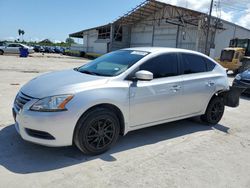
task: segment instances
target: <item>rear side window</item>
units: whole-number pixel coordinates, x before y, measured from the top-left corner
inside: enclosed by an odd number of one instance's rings
[[[165,77],[174,76],[178,75],[178,62],[176,54],[163,54],[165,55],[160,55],[149,60],[140,66],[140,70],[145,70],[149,71],[153,73],[154,78],[161,78]]]
[[[214,68],[216,64],[210,60],[206,58],[203,58],[206,63],[207,67],[207,71],[212,71]]]
[[[186,74],[199,73],[208,71],[207,70],[206,60],[205,62],[203,58],[203,57],[197,55],[191,54],[182,54],[182,61],[183,73]]]

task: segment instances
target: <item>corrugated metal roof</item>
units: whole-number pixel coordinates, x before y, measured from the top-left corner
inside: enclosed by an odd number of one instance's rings
[[[169,17],[163,18],[161,19],[165,19],[167,23],[178,25],[180,25],[185,22],[187,24],[195,25],[198,26],[198,21],[199,21],[201,17],[208,16],[207,14],[197,11],[182,7],[169,4],[162,0],[146,0],[140,4],[136,6],[136,7],[117,19],[112,23],[116,24],[127,25],[132,25],[137,23],[151,16],[155,13],[159,11],[164,8],[169,8],[169,10],[175,10],[178,14],[178,16],[169,15]],[[83,38],[82,37],[84,33],[85,32],[95,29],[99,29],[103,27],[108,27],[112,24],[110,23],[105,25],[104,25],[84,30],[74,33],[73,33],[68,36],[73,37]],[[231,24],[245,29],[249,31],[249,30],[241,26],[239,26],[233,23],[223,20],[224,21]],[[223,29],[223,27],[217,25],[217,29]],[[213,17],[213,19],[217,19],[219,18]]]
[[[100,29],[104,27],[107,27],[111,25],[112,24],[106,24],[104,25],[103,25],[91,28],[87,29],[77,32],[70,34],[69,35],[70,37],[81,38],[82,38],[84,33],[91,30]]]
[[[190,16],[191,15],[195,17],[198,17],[202,15],[206,15],[206,14],[196,11],[188,9],[182,7],[178,7],[170,4],[168,4],[159,0],[147,0],[142,3],[138,5],[133,9],[116,20],[115,19],[114,23],[118,23],[127,25],[128,24],[134,24],[142,20],[151,16],[155,13],[166,7],[171,8],[178,9],[184,12],[188,12]],[[167,18],[169,19],[173,18],[171,17]]]

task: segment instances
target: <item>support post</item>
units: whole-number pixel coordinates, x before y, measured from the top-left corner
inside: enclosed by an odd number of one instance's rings
[[[155,32],[155,24],[153,24],[152,35],[152,39],[151,44],[152,48],[154,46],[154,42]]]
[[[180,27],[178,24],[177,28],[176,41],[176,48],[178,48],[179,37],[179,33]]]
[[[109,52],[111,52],[112,51],[114,38],[114,24],[111,24],[110,27],[110,40],[109,49],[110,47]]]
[[[89,31],[87,31],[86,44],[86,54],[88,52],[89,40]]]
[[[209,55],[210,45],[208,49],[208,42],[210,27],[211,16],[213,5],[213,0],[211,0],[210,9],[209,13],[208,22],[207,32],[205,44],[205,52],[208,56]]]
[[[196,40],[195,50],[198,51],[199,49],[199,44],[200,36],[201,24],[201,20],[199,20],[198,23],[197,35]]]

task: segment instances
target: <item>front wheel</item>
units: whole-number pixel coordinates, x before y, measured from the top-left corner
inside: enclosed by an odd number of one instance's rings
[[[4,53],[4,51],[2,50],[0,50],[0,55],[3,55]]]
[[[74,135],[74,142],[75,144],[83,153],[91,155],[97,155],[102,153],[106,151],[114,144],[115,144],[119,136],[120,128],[119,120],[116,114],[108,109],[104,108],[97,108],[93,110],[92,110],[86,114],[81,117],[77,124],[76,129]]]
[[[221,119],[224,113],[224,109],[225,107],[224,103],[223,98],[219,97],[215,97],[211,99],[207,107],[205,114],[201,116],[201,120],[206,123],[213,125],[217,124]]]

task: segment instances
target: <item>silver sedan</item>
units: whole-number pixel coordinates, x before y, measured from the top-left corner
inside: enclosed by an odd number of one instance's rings
[[[0,55],[7,54],[17,54],[21,53],[19,51],[20,48],[24,48],[28,49],[29,54],[30,53],[34,53],[33,47],[30,47],[26,45],[18,43],[9,43],[11,44],[7,44],[3,46],[0,46]]]
[[[130,131],[199,115],[203,121],[211,125],[217,124],[223,115],[225,105],[238,106],[237,101],[229,104],[230,101],[226,100],[226,94],[230,89],[226,73],[224,69],[212,59],[200,53],[188,50],[167,48],[131,48],[112,52],[102,56],[85,65],[74,69],[49,73],[35,78],[22,87],[15,99],[13,109],[16,129],[23,139],[35,143],[50,146],[68,146],[74,144],[83,152],[87,154],[99,154],[107,150],[115,143],[120,135],[124,135]]]

